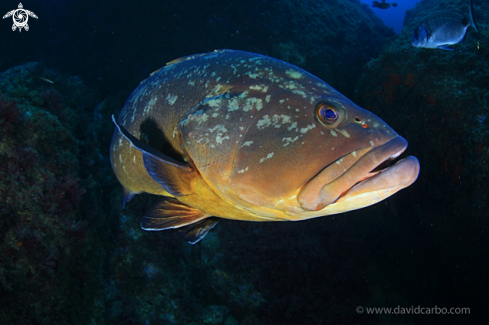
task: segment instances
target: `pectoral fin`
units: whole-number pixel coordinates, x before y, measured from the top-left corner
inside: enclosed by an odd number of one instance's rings
[[[437,47],[440,49],[447,50],[449,50],[451,51],[455,49],[447,45],[442,45]]]
[[[122,126],[117,123],[116,119],[112,115],[112,120],[125,139],[129,141],[133,147],[141,151],[142,153],[144,165],[149,175],[169,193],[175,196],[179,196],[193,194],[190,188],[190,183],[191,179],[197,176],[196,171],[188,164],[180,162],[172,158],[167,156],[141,141],[131,134]]]
[[[141,228],[145,230],[156,231],[183,227],[192,224],[196,223],[208,217],[205,213],[198,209],[188,206],[173,198],[165,198],[164,200],[157,204],[157,206],[148,212],[141,220]]]
[[[191,244],[195,244],[204,238],[207,234],[219,221],[215,218],[208,218],[203,220],[202,220],[188,226],[182,227],[184,228],[179,229],[180,234]]]

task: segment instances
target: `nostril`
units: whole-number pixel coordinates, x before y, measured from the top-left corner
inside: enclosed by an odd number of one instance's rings
[[[355,121],[360,124],[362,124],[360,125],[364,128],[367,128],[368,126],[366,122],[357,117],[355,117]]]

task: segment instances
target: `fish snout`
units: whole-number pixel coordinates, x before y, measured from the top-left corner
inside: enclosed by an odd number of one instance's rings
[[[414,30],[411,40],[413,46],[416,47],[422,47],[426,46],[427,42],[428,42],[429,34],[425,27],[421,25]]]
[[[395,159],[403,153],[407,147],[407,141],[403,138],[398,136],[378,147],[358,150],[339,159],[326,167],[303,187],[298,197],[299,203],[304,210],[316,211],[324,209],[327,215],[361,208],[378,202],[413,183],[417,178],[419,171],[419,161],[414,157],[409,157],[392,166],[383,168],[388,162]],[[354,156],[359,156],[355,160],[349,162],[350,166],[345,166],[344,172],[338,173],[338,166]],[[332,178],[330,174],[336,174]]]

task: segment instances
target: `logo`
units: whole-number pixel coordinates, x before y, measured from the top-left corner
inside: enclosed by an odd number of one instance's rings
[[[20,33],[23,27],[27,32],[29,29],[29,27],[27,23],[28,21],[28,17],[30,16],[34,18],[38,19],[38,16],[36,15],[31,11],[30,11],[23,9],[23,7],[22,3],[19,3],[18,8],[7,13],[3,16],[3,19],[7,18],[11,16],[13,17],[13,20],[12,31],[16,31],[17,27]]]

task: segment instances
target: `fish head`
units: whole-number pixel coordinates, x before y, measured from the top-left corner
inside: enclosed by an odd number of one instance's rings
[[[411,39],[412,45],[415,47],[428,47],[429,39],[430,36],[428,31],[423,22],[423,24],[419,25],[414,31]]]
[[[252,145],[240,147],[236,155],[230,184],[241,198],[258,205],[282,210],[301,219],[353,210],[374,204],[380,201],[413,183],[418,176],[419,164],[415,157],[410,157],[391,167],[380,169],[381,165],[399,156],[407,148],[407,141],[401,137],[389,126],[374,114],[361,108],[328,86],[323,92],[310,93],[305,97],[291,93],[287,95],[289,99],[287,104],[278,104],[274,114],[266,114],[256,119],[256,125],[251,126],[242,141]],[[297,112],[291,112],[289,107],[302,108]]]
[[[376,115],[356,105],[323,81],[303,70],[282,61],[261,57],[253,62],[253,73],[246,71],[251,61],[243,60],[233,63],[234,75],[242,76],[224,87],[225,92],[205,100],[180,122],[179,129],[182,135],[184,149],[193,165],[197,168],[204,179],[226,199],[257,214],[273,216],[279,214],[291,220],[300,220],[358,209],[378,202],[413,183],[419,173],[419,164],[415,157],[407,158],[391,167],[381,169],[381,165],[399,156],[407,148],[407,141],[398,134]],[[220,89],[223,85],[211,86]]]

